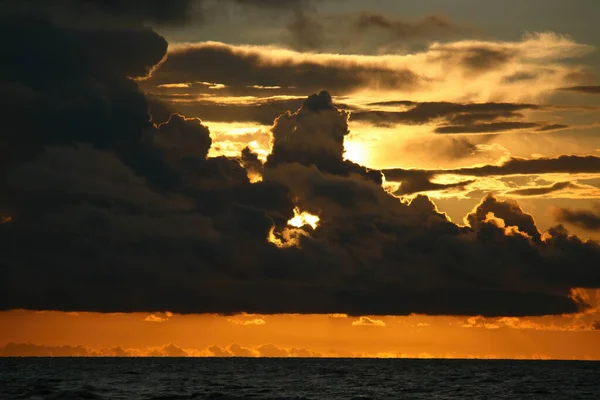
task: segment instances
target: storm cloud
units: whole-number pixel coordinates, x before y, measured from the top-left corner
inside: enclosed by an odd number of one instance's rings
[[[379,98],[389,100],[391,96],[412,95],[416,99],[429,99],[450,102],[488,102],[500,99],[506,102],[530,102],[552,89],[572,83],[573,79],[566,79],[579,73],[579,67],[565,61],[590,52],[592,47],[579,44],[568,38],[549,33],[529,35],[516,42],[470,41],[466,40],[452,43],[431,43],[416,53],[408,54],[398,52],[381,55],[339,54],[339,50],[328,53],[310,53],[295,51],[282,47],[251,45],[234,45],[216,42],[176,43],[169,47],[169,57],[142,85],[143,91],[155,93],[159,88],[166,89],[165,85],[171,85],[172,94],[199,95],[203,97],[249,95],[261,97],[278,95],[303,96],[326,88],[337,96],[356,94],[381,94]],[[544,68],[545,73],[536,75],[528,81],[508,81],[516,69],[529,71]],[[312,35],[315,31],[307,22],[298,24],[297,29],[308,29]],[[467,94],[455,89],[463,86],[471,88]],[[313,40],[310,35],[306,35],[305,40]]]
[[[564,208],[558,209],[555,214],[557,221],[573,225],[588,231],[600,231],[600,204],[596,204],[594,210],[575,210]]]
[[[448,174],[474,176],[478,177],[491,176],[526,175],[560,173],[569,173],[573,174],[582,173],[600,173],[600,158],[592,155],[586,156],[564,155],[554,158],[546,158],[526,159],[513,157],[499,165],[487,165],[475,167],[443,170],[421,170],[387,169],[382,171],[388,181],[402,181],[408,174],[415,175],[425,175],[431,177],[438,175]]]
[[[34,16],[53,19],[58,21],[62,24],[75,25],[79,24],[83,27],[90,23],[98,24],[109,22],[115,24],[149,22],[159,24],[170,24],[186,22],[190,21],[194,10],[201,12],[201,8],[195,8],[194,5],[200,5],[201,0],[181,0],[174,2],[167,0],[143,0],[129,1],[107,0],[58,0],[51,2],[40,0],[25,0],[21,1],[7,0],[2,3],[3,9],[26,16]],[[194,13],[196,18],[203,17],[201,13]]]
[[[237,158],[207,157],[212,144],[210,129],[201,120],[174,113],[158,123],[150,118],[148,100],[131,77],[145,77],[163,59],[167,49],[166,40],[137,21],[84,29],[49,18],[27,18],[2,8],[1,36],[8,56],[2,60],[3,86],[18,94],[1,113],[6,125],[0,148],[7,154],[0,165],[0,187],[5,194],[0,201],[0,308],[114,312],[241,313],[344,313],[352,316],[405,314],[515,316],[576,313],[589,307],[572,289],[600,287],[600,244],[572,236],[560,225],[543,234],[517,204],[488,196],[468,215],[465,227],[453,223],[424,195],[405,203],[382,189],[383,173],[343,159],[350,114],[336,107],[328,90],[306,97],[298,109],[278,116],[271,127],[272,151],[264,165],[248,150]],[[259,54],[206,43],[171,54],[160,70],[167,74],[183,64],[190,75],[196,67],[205,78],[217,83],[262,84],[278,83],[315,88],[331,84],[334,89],[363,85],[367,75],[380,72],[374,65],[357,74],[355,70],[287,60],[265,67]],[[501,170],[549,169],[594,168],[589,157],[586,164],[570,158],[558,161],[510,160]],[[318,226],[287,224],[299,209],[319,217]],[[414,81],[412,75],[400,69],[392,74],[391,86]],[[251,184],[250,172],[263,176]],[[491,172],[475,168],[473,175]]]
[[[384,82],[391,88],[401,88],[408,89],[419,84],[419,77],[407,68],[392,69],[372,64],[364,65],[343,61],[328,63],[295,57],[295,53],[283,53],[275,59],[261,49],[237,47],[219,43],[206,42],[174,48],[170,51],[168,59],[145,85],[157,85],[178,82],[189,82],[206,81],[228,85],[230,93],[246,93],[255,86],[264,87],[282,87],[289,94],[303,94],[307,92],[317,92],[326,87],[331,90],[341,94],[350,92],[366,86],[375,81]]]

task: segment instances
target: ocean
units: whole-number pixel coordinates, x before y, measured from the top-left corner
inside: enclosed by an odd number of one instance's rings
[[[222,399],[428,399],[600,399],[600,362],[551,361],[457,360],[367,359],[244,359],[240,358],[218,359],[189,358],[0,358],[0,399],[44,399],[100,399],[147,400]]]

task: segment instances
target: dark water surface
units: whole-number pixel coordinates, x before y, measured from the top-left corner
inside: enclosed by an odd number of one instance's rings
[[[230,359],[82,358],[64,359],[58,358],[15,359],[0,359],[0,399],[222,399],[600,399],[600,363],[551,361],[414,360],[300,359]]]

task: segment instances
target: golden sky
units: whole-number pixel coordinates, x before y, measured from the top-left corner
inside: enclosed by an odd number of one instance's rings
[[[91,0],[50,6],[33,1],[23,6],[12,0],[0,7],[3,28],[12,39],[0,89],[0,117],[5,123],[0,152],[0,355],[162,356],[407,357],[600,359],[600,59],[596,1],[569,8],[563,0],[515,4],[507,9],[473,0],[452,4],[436,0],[409,3],[387,0],[372,2],[317,0],[279,2],[191,0],[156,7],[144,2],[118,7]]]
[[[13,311],[0,314],[1,325],[11,327],[0,332],[1,355],[87,355],[110,356],[118,355],[139,356],[213,356],[388,357],[515,358],[600,359],[597,335],[586,316],[568,317],[517,318],[439,317],[416,316],[402,317],[351,317],[344,315],[242,315],[228,316],[206,315],[183,315],[160,313],[111,314]],[[27,343],[19,348],[15,343]]]

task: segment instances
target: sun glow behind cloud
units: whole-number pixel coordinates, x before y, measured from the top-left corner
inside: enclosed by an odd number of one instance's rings
[[[320,218],[316,215],[311,214],[307,212],[301,212],[297,206],[294,210],[294,217],[288,221],[288,225],[299,228],[306,225],[310,225],[313,229],[317,229]]]
[[[369,157],[368,150],[363,142],[357,141],[346,140],[344,143],[345,150],[344,155],[345,158],[351,161],[361,165],[366,165]]]
[[[294,210],[294,216],[287,223],[289,227],[285,227],[279,232],[276,231],[276,227],[273,225],[266,240],[280,248],[293,247],[299,247],[301,237],[311,235],[302,228],[309,225],[313,229],[318,229],[320,218],[316,215],[303,211],[301,211],[297,206]]]
[[[31,77],[18,61],[8,70],[9,98],[18,89],[6,119],[31,114],[31,103],[19,95],[34,79],[48,117],[21,124],[3,147],[19,152],[2,165],[7,193],[0,203],[0,233],[12,244],[1,251],[10,279],[0,283],[7,307],[63,308],[80,312],[0,312],[0,356],[16,349],[53,352],[54,346],[81,344],[92,354],[115,355],[308,356],[475,356],[525,357],[546,352],[551,357],[600,357],[597,332],[600,327],[600,293],[575,288],[599,283],[597,272],[596,244],[580,242],[561,228],[545,233],[554,222],[593,223],[596,214],[582,214],[600,195],[600,163],[577,174],[563,165],[554,175],[540,167],[531,173],[518,162],[518,174],[507,174],[513,156],[528,159],[580,155],[599,149],[597,108],[563,99],[577,94],[576,86],[592,84],[593,74],[579,57],[594,49],[563,35],[535,32],[515,41],[514,35],[477,34],[432,36],[416,47],[395,38],[396,46],[384,48],[368,45],[369,49],[318,47],[306,52],[282,49],[286,42],[235,35],[266,46],[205,42],[178,49],[173,43],[168,57],[161,26],[140,32],[144,45],[136,49],[107,23],[93,45],[86,46],[87,35],[57,22],[47,32],[62,31],[39,46],[26,35],[15,35],[16,61],[49,54],[63,55],[64,69],[82,74],[67,82],[53,70]],[[30,278],[49,259],[63,271],[86,267],[67,289],[59,271],[32,285]],[[515,294],[486,304],[481,292],[493,287]],[[106,272],[105,259],[123,262],[113,279],[93,280]],[[470,213],[463,226],[446,222],[438,201],[460,218]],[[545,297],[531,303],[518,296],[546,294],[569,307],[549,307]],[[387,180],[376,169],[397,168],[398,181]],[[69,289],[71,304],[51,297],[57,290]],[[57,38],[72,35],[77,43],[72,53]],[[83,129],[79,118],[82,108],[95,129]],[[95,60],[99,54],[102,68],[86,68],[80,60]],[[147,74],[153,75],[132,86],[126,77]],[[143,107],[150,105],[155,126],[150,127]],[[31,26],[19,18],[14,27],[17,33]],[[113,292],[108,302],[100,289],[105,283]],[[62,121],[58,134],[44,121]],[[483,283],[479,268],[492,260]],[[32,139],[32,152],[27,151],[21,138]],[[161,114],[179,113],[160,125]],[[391,317],[416,311],[434,314]],[[517,196],[524,207],[504,201]],[[523,317],[530,314],[555,313],[547,317]],[[208,39],[229,41],[229,37],[202,36]],[[497,195],[475,205],[488,192]],[[175,40],[195,40],[195,33]],[[548,205],[562,208],[547,214]],[[125,34],[132,37],[127,17]],[[134,293],[125,285],[136,283]]]

